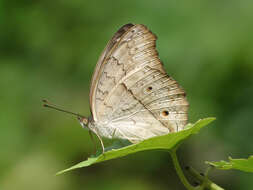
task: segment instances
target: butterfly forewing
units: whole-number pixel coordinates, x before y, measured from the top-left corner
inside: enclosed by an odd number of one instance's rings
[[[107,125],[114,129],[114,133],[115,137],[128,139],[133,142],[137,142],[150,137],[176,131],[182,130],[187,121],[187,117],[188,103],[185,97],[185,93],[175,80],[168,76],[166,74],[155,47],[156,43],[156,36],[143,25],[135,25],[129,24],[122,27],[119,31],[108,44],[101,57],[96,67],[96,70],[93,76],[92,86],[90,96],[90,101],[93,117],[96,122],[107,123]]]
[[[98,61],[94,72],[92,78],[90,88],[90,102],[91,110],[94,120],[96,117],[95,106],[96,105],[92,103],[95,102],[96,90],[98,81],[102,71],[104,70],[102,68],[106,62],[105,60],[111,50],[120,39],[123,34],[130,28],[134,26],[134,25],[130,23],[123,26],[116,32],[112,38],[108,43],[100,56],[99,60]]]

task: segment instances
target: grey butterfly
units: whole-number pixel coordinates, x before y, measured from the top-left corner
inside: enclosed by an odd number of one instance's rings
[[[136,143],[149,138],[183,130],[188,121],[188,109],[189,105],[187,101],[185,92],[173,78],[169,77],[166,73],[162,63],[159,58],[156,48],[156,36],[145,26],[141,24],[126,24],[119,29],[108,43],[101,55],[98,61],[91,81],[90,94],[90,104],[91,116],[87,118],[79,115],[78,116],[81,125],[97,136],[100,141],[104,153],[104,146],[101,137],[121,139],[126,139],[132,143]]]

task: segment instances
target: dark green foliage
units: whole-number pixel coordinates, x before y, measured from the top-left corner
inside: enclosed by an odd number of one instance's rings
[[[43,0],[39,1],[23,0],[0,0],[0,143],[1,147],[0,158],[0,189],[38,190],[43,189],[51,190],[116,189],[146,190],[159,189],[184,189],[175,173],[167,153],[156,151],[143,152],[116,160],[106,162],[60,176],[54,177],[55,172],[86,159],[93,147],[87,131],[83,130],[75,119],[58,112],[46,110],[41,106],[41,99],[46,98],[69,109],[89,116],[89,83],[97,60],[106,43],[120,26],[129,22],[146,24],[158,37],[157,49],[169,75],[176,79],[186,91],[190,106],[189,121],[193,122],[200,118],[213,116],[217,118],[212,127],[202,131],[198,136],[191,138],[178,150],[180,162],[194,167],[199,171],[204,171],[206,166],[203,161],[226,160],[228,156],[235,158],[245,158],[252,154],[253,92],[253,5],[252,1],[202,1],[146,1],[142,0],[114,1],[109,0],[103,1],[67,0],[55,1]],[[226,189],[235,189],[246,190],[253,189],[252,175],[238,171],[220,171],[210,178]]]

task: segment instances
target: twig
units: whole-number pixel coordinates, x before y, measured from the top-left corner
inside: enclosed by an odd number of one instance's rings
[[[206,177],[202,175],[194,169],[191,167],[187,167],[187,171],[196,179],[201,183],[205,183],[205,188],[206,188],[210,190],[224,190],[224,189],[213,182]]]
[[[184,175],[184,174],[179,163],[176,153],[176,149],[177,148],[173,149],[170,151],[170,155],[171,155],[174,166],[177,173],[181,181],[188,190],[195,190],[195,186],[194,188],[188,181]]]

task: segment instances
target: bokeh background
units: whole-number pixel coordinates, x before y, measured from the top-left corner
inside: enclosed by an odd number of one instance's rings
[[[161,189],[184,189],[175,172],[167,152],[152,151],[139,153],[74,171],[60,176],[53,176],[56,172],[84,160],[93,151],[93,145],[86,131],[82,129],[74,117],[42,108],[41,98],[46,98],[69,109],[89,116],[89,83],[97,60],[107,42],[118,28],[129,22],[146,24],[158,37],[157,48],[168,73],[182,85],[187,93],[190,104],[189,122],[194,122],[200,118],[211,116],[217,117],[216,121],[197,135],[189,139],[179,150],[179,155],[182,165],[189,165],[203,172],[206,168],[205,161],[227,160],[228,156],[235,158],[246,158],[253,153],[253,38],[253,2],[248,0],[212,1],[202,0],[192,1],[149,1],[143,0],[115,1],[109,0],[105,1],[65,0],[52,1],[46,0],[31,1],[27,0],[0,0],[0,7],[0,171],[0,190],[20,190],[45,189],[49,190],[118,189],[146,190]],[[216,171],[211,171],[210,178],[225,189],[236,190],[246,190],[253,189],[253,175],[236,171]]]

